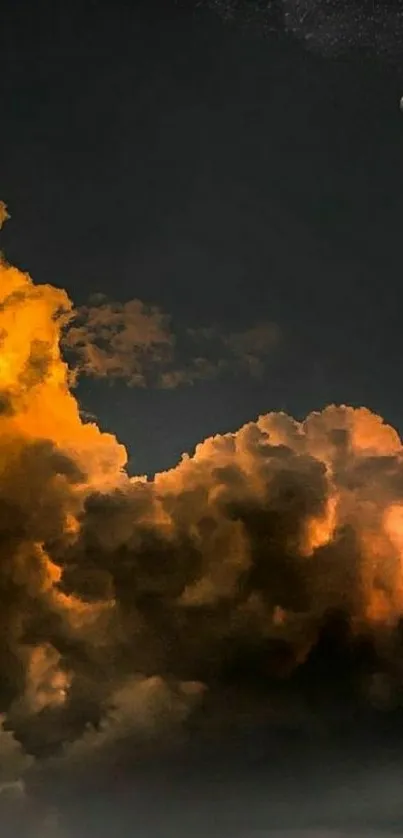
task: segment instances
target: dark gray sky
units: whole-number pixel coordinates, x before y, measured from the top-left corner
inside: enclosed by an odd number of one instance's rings
[[[180,329],[216,324],[227,332],[246,329],[261,319],[275,321],[283,335],[258,380],[242,372],[168,391],[129,388],[121,382],[108,387],[104,381],[81,380],[80,396],[84,406],[129,447],[134,471],[151,471],[173,465],[181,453],[210,434],[230,430],[261,413],[281,408],[298,417],[331,401],[366,405],[403,427],[401,328],[401,221],[403,210],[403,119],[398,107],[403,75],[375,51],[365,57],[357,47],[340,54],[308,50],[306,42],[283,32],[266,32],[259,16],[252,27],[239,14],[232,23],[220,16],[220,3],[206,9],[167,0],[158,3],[86,2],[75,5],[8,3],[1,32],[1,190],[14,220],[4,229],[3,246],[9,260],[30,271],[35,280],[65,286],[77,306],[99,290],[117,302],[137,298],[165,309]]]

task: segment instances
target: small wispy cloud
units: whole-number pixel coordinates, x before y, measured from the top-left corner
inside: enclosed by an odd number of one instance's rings
[[[154,387],[172,389],[204,380],[214,380],[225,374],[238,374],[242,372],[254,376],[263,374],[267,361],[277,346],[281,336],[277,325],[268,321],[262,321],[243,330],[229,332],[216,325],[199,328],[174,329],[170,316],[157,307],[151,307],[136,298],[125,303],[109,301],[99,294],[90,304],[76,309],[65,331],[63,342],[65,350],[73,357],[73,377],[85,375],[97,378],[124,379],[132,387]]]
[[[8,213],[6,204],[2,201],[0,201],[0,229],[1,229],[5,222],[10,218],[9,213]]]
[[[140,300],[134,299],[125,303],[108,302],[100,296],[94,305],[80,307],[75,310],[73,318],[65,332],[64,339],[64,347],[75,354],[75,375],[88,375],[99,378],[125,379],[130,386],[144,387],[156,371],[170,362],[172,357],[174,338],[170,329],[169,318],[157,308],[145,306]]]

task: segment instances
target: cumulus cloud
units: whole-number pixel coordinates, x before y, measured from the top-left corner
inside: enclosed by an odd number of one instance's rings
[[[267,413],[236,431],[207,439],[172,469],[149,480],[126,474],[126,452],[113,435],[102,433],[95,423],[84,421],[69,385],[69,371],[59,347],[72,307],[64,291],[34,284],[30,277],[2,261],[0,267],[0,624],[1,783],[16,784],[14,791],[26,794],[24,782],[49,758],[63,767],[110,759],[129,742],[141,748],[181,736],[192,718],[207,726],[260,712],[278,720],[298,717],[297,707],[314,708],[313,717],[331,725],[341,708],[374,708],[382,712],[400,706],[403,694],[402,646],[403,578],[403,445],[396,431],[368,409],[333,405],[298,422],[283,413]],[[265,352],[270,339],[263,330],[225,338],[237,354]]]

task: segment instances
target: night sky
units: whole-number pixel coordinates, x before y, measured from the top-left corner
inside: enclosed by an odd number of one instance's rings
[[[128,446],[133,471],[150,473],[174,465],[182,453],[210,434],[231,430],[267,411],[282,409],[300,418],[330,402],[366,405],[401,429],[403,406],[398,383],[402,373],[401,332],[401,222],[403,207],[403,121],[398,105],[403,86],[402,68],[375,51],[364,53],[354,42],[330,55],[306,48],[306,41],[264,27],[264,14],[249,25],[242,14],[226,20],[217,8],[196,8],[191,2],[83,2],[79,4],[8,3],[1,30],[2,100],[2,193],[14,221],[5,227],[2,245],[9,259],[36,278],[65,288],[77,306],[99,291],[121,303],[134,298],[160,307],[173,318],[174,330],[215,326],[225,332],[246,330],[263,319],[275,323],[281,335],[258,377],[244,371],[163,391],[154,387],[129,389],[124,382],[80,381],[81,404]]]
[[[5,838],[69,838],[145,836],[332,838],[402,834],[403,662],[403,349],[402,327],[403,117],[403,13],[394,2],[315,0],[83,0],[79,2],[3,0],[0,31],[0,224],[1,232],[0,289],[0,833]]]

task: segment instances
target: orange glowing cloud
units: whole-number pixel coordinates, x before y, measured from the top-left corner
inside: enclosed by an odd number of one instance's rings
[[[2,201],[0,201],[0,229],[1,229],[3,225],[9,218],[10,217],[7,210],[6,204]]]
[[[6,724],[19,742],[39,758],[44,749],[61,751],[65,760],[112,749],[123,737],[146,736],[180,726],[205,698],[212,684],[217,691],[232,667],[249,696],[255,660],[260,679],[292,678],[319,643],[320,627],[330,608],[342,610],[354,632],[368,631],[383,661],[378,684],[385,684],[390,671],[400,684],[393,637],[403,613],[403,446],[396,431],[367,409],[331,405],[299,422],[282,413],[268,413],[234,432],[208,438],[174,468],[150,480],[126,474],[126,451],[114,436],[82,418],[61,344],[72,321],[73,306],[64,290],[34,284],[30,277],[1,260],[0,266],[0,695]],[[91,313],[85,327],[115,335],[124,368],[134,333],[141,333],[143,347],[171,349],[171,338],[157,312],[150,318],[140,306],[105,307]],[[271,340],[263,327],[231,338],[232,353],[251,356],[267,350]],[[72,343],[80,347],[83,333],[72,332]],[[237,690],[229,712],[236,713]]]

